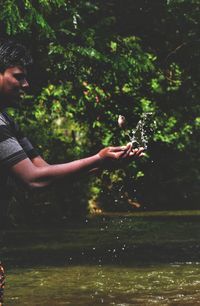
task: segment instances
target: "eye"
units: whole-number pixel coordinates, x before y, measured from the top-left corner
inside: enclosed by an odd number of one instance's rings
[[[19,82],[22,84],[23,83],[27,83],[26,76],[24,74],[20,73],[21,74],[18,73],[14,75],[14,78]]]
[[[25,75],[23,74],[15,74],[13,75],[14,77],[17,81],[21,81],[25,80]]]

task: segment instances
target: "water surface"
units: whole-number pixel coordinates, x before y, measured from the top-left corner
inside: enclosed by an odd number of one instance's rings
[[[194,306],[200,304],[200,218],[199,213],[188,213],[183,214],[163,213],[131,215],[127,216],[105,216],[94,218],[88,218],[80,222],[69,223],[63,227],[35,228],[29,228],[5,231],[1,238],[3,245],[0,258],[4,261],[7,275],[5,297],[5,306],[19,305],[38,306],[54,305],[87,306],[112,305],[121,306],[144,305],[187,305]]]
[[[197,263],[176,263],[168,265],[159,265],[131,267],[102,266],[68,266],[56,268],[54,267],[42,267],[35,269],[19,268],[9,271],[7,281],[6,305],[27,305],[31,306],[42,305],[40,306],[51,305],[89,306],[108,305],[124,306],[135,305],[196,305],[200,304],[200,265]]]

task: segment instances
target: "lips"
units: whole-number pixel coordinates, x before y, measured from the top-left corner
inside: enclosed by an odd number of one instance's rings
[[[19,100],[20,98],[20,100],[24,98],[25,94],[24,91],[13,91],[11,96],[11,93],[10,96],[11,97],[15,100]]]
[[[20,97],[24,97],[25,96],[25,92],[20,92],[19,95]]]
[[[15,93],[15,97],[22,98],[24,98],[25,94],[25,92],[23,91],[17,91],[19,92]]]

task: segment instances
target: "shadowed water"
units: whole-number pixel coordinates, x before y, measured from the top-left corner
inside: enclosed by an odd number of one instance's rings
[[[80,223],[72,223],[62,228],[57,228],[8,231],[4,233],[4,246],[1,256],[6,264],[7,278],[5,297],[5,306],[20,305],[38,306],[53,305],[87,306],[110,305],[122,306],[141,305],[200,305],[200,266],[199,253],[200,225],[199,212],[190,214],[149,214],[125,216],[109,216],[87,219]]]

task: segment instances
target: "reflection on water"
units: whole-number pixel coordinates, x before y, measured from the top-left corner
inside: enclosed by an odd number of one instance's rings
[[[18,268],[8,271],[6,296],[5,297],[5,305],[25,305],[34,306],[38,305],[42,306],[49,305],[91,306],[108,305],[124,306],[135,305],[196,305],[200,304],[200,263],[176,263],[159,265],[128,267],[104,266],[65,266],[57,268],[53,267],[44,267],[32,269],[23,268]]]

